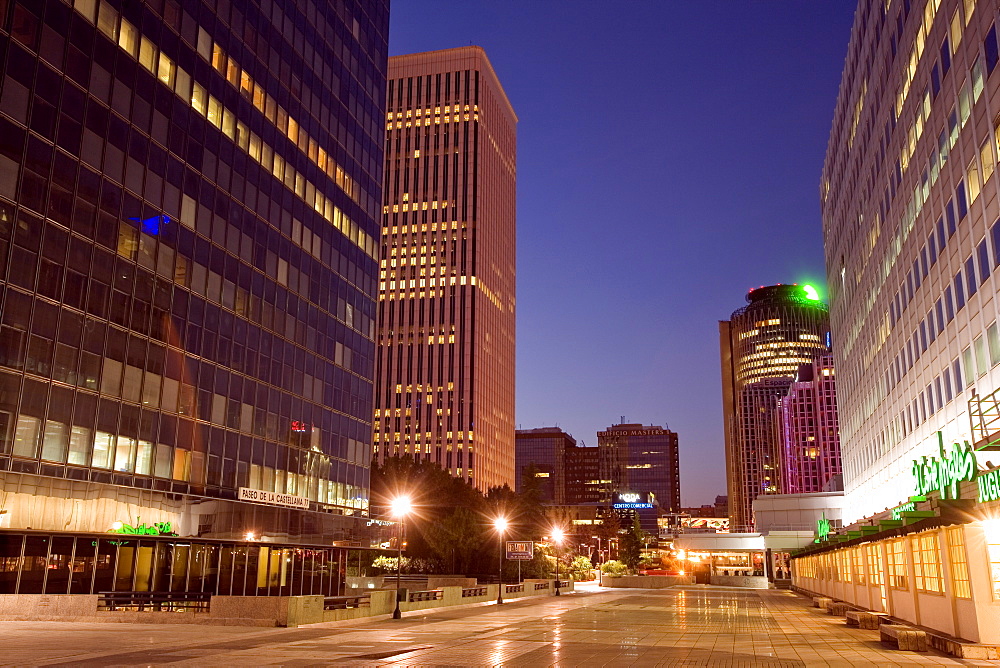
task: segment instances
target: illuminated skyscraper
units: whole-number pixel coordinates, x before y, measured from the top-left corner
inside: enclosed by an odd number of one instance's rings
[[[938,454],[938,431],[946,444],[966,441],[981,446],[995,439],[1000,363],[996,267],[1000,258],[1000,233],[996,152],[1000,130],[998,78],[997,2],[947,0],[913,3],[860,3],[853,27],[820,184],[823,229],[837,370],[846,500],[845,523],[903,503],[915,492],[911,470],[915,459]]]
[[[597,432],[601,479],[604,486],[604,502],[615,502],[619,493],[652,494],[658,506],[665,511],[678,512],[681,506],[678,438],[678,434],[663,426],[635,424],[614,424],[605,431]]]
[[[436,462],[453,475],[468,480],[481,489],[506,483],[514,487],[515,239],[516,116],[482,48],[464,47],[390,58],[386,124],[387,140],[380,283],[375,432],[375,453],[380,459],[393,454],[409,454]]]
[[[784,285],[780,284],[751,290],[746,297],[748,305],[734,312],[730,320],[719,322],[728,493],[732,531],[750,531],[753,526],[752,502],[759,494],[778,493],[780,489],[778,458],[782,437],[779,401],[787,392],[801,364],[810,362],[828,350],[828,310],[810,286]]]
[[[841,462],[836,391],[835,369],[832,354],[823,354],[811,363],[802,365],[786,396],[781,399],[782,443],[778,459],[780,489],[782,494],[795,494],[834,491],[830,486],[840,489]]]
[[[52,594],[172,590],[239,595],[337,594],[342,591],[346,550],[332,541],[364,541],[368,503],[378,245],[389,2],[377,0],[250,2],[50,0],[0,4],[0,487],[2,496],[0,593]],[[142,540],[108,536],[108,532],[142,534]]]

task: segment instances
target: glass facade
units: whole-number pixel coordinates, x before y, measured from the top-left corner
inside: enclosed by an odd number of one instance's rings
[[[377,261],[383,161],[388,2],[211,1],[0,0],[0,448],[0,472],[6,492],[4,528],[108,530],[94,522],[170,519],[186,536],[241,539],[248,531],[302,541],[359,540],[361,528],[353,516],[367,514],[371,444]],[[241,488],[278,495],[295,510],[239,501]],[[95,521],[73,507],[105,499]]]

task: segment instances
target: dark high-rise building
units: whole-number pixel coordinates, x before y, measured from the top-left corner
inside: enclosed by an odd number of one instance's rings
[[[732,530],[736,532],[750,531],[753,527],[752,501],[760,494],[780,492],[779,452],[782,441],[782,426],[779,402],[787,393],[801,364],[808,363],[828,350],[828,310],[810,286],[779,285],[751,290],[746,297],[748,304],[733,313],[730,320],[719,322],[729,510]]]
[[[0,2],[0,487],[3,493],[2,557],[15,566],[0,569],[0,593],[85,593],[109,590],[192,590],[221,594],[338,593],[346,552],[330,542],[365,540],[356,517],[367,514],[387,55],[388,2],[230,2],[97,0]],[[141,539],[113,539],[108,532],[142,534]]]
[[[379,297],[379,333],[374,452],[380,459],[397,453],[427,459],[483,490],[502,484],[514,485],[515,255],[516,116],[482,48],[472,46],[390,58],[386,128],[385,187]]]
[[[516,491],[520,493],[526,489],[526,476],[533,476],[538,487],[542,493],[542,501],[546,503],[562,505],[567,503],[567,466],[570,451],[576,448],[576,440],[569,434],[557,427],[544,427],[533,429],[520,429],[515,431],[515,451]]]
[[[600,448],[577,445],[566,449],[565,464],[566,503],[572,505],[601,503],[606,497],[606,491],[610,482],[601,477],[600,456]]]
[[[646,426],[639,424],[619,424],[597,434],[600,453],[601,479],[608,481],[603,502],[613,502],[619,493],[652,494],[660,508],[677,513],[681,506],[680,495],[678,437],[676,433],[659,426]]]

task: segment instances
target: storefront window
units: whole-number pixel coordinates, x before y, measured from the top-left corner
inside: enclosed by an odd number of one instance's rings
[[[946,535],[949,551],[952,588],[955,596],[959,598],[971,599],[971,590],[968,563],[964,540],[964,528],[956,527],[947,530]]]
[[[895,589],[908,590],[906,554],[906,541],[902,539],[890,541],[887,547],[889,574],[889,585]]]
[[[920,592],[941,593],[943,589],[941,574],[939,544],[937,532],[929,532],[915,536],[912,541],[916,590]]]
[[[983,528],[987,546],[991,585],[994,600],[1000,600],[1000,519],[991,519],[983,522]]]

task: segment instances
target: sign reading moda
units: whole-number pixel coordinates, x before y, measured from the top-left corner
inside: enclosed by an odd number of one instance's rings
[[[629,492],[622,492],[617,494],[618,502],[613,504],[613,509],[651,509],[655,504],[641,501],[643,496],[637,493]]]
[[[307,509],[311,506],[308,498],[294,495],[276,493],[271,491],[251,489],[240,486],[238,500],[257,503],[277,505],[303,509]]]

